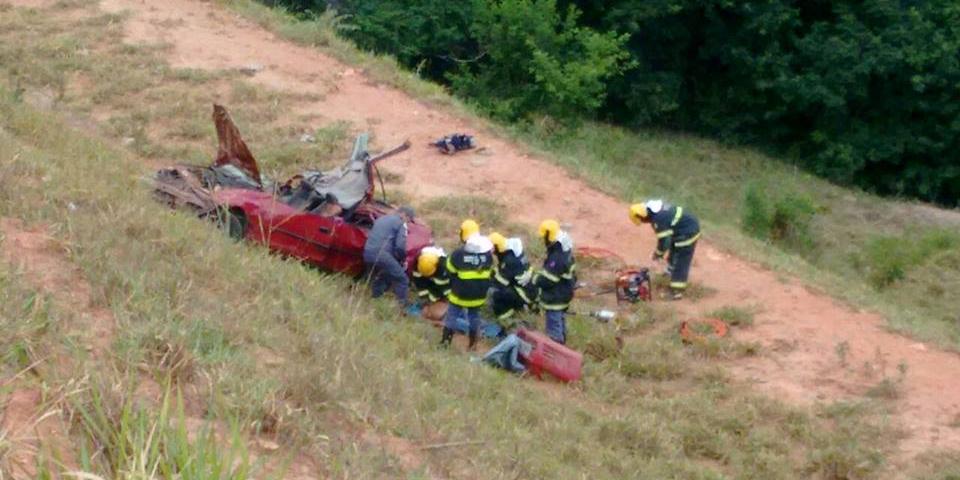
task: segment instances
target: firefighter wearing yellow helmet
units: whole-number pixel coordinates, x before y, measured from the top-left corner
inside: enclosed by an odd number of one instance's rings
[[[478,234],[480,230],[479,224],[475,220],[471,219],[465,219],[461,224],[459,232],[459,236],[461,244],[465,244],[468,238],[469,238],[475,234]]]
[[[542,269],[535,275],[533,282],[539,291],[540,306],[545,311],[546,321],[546,332],[549,337],[560,344],[566,344],[566,331],[565,314],[573,297],[576,283],[576,267],[573,249],[573,242],[569,235],[561,229],[559,223],[555,220],[543,220],[538,230],[538,236],[542,238],[547,249],[547,255],[543,263]]]
[[[460,235],[462,245],[447,257],[445,264],[450,280],[450,289],[447,297],[449,304],[444,320],[444,325],[441,342],[441,346],[449,346],[455,332],[461,324],[466,323],[469,340],[469,349],[473,349],[479,337],[480,320],[480,312],[485,304],[492,274],[493,260],[492,253],[493,245],[488,238],[479,234],[479,226],[474,220],[466,220],[461,224]]]
[[[698,219],[680,207],[671,205],[657,199],[632,205],[629,213],[631,221],[637,225],[649,222],[657,237],[657,247],[651,258],[658,262],[668,255],[666,273],[671,276],[670,286],[672,299],[681,300],[688,285],[688,279],[697,241],[701,235]]]
[[[446,267],[447,256],[442,248],[431,246],[422,249],[417,258],[416,267],[412,273],[413,283],[423,317],[436,322],[441,321],[446,311],[446,298],[450,290],[450,282]]]

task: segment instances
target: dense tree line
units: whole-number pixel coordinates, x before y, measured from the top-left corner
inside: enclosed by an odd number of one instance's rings
[[[774,148],[826,178],[886,194],[901,194],[957,206],[960,190],[960,3],[953,0],[803,0],[470,0],[458,3],[441,0],[269,0],[302,11],[334,7],[352,28],[343,32],[365,49],[394,55],[404,64],[442,82],[497,117],[513,121],[544,114],[563,120],[598,118],[633,127],[654,127],[696,132],[728,141]]]

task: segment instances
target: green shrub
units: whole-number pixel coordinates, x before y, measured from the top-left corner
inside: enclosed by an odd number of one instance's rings
[[[752,236],[769,241],[782,247],[808,254],[814,249],[816,243],[811,232],[811,223],[817,211],[816,207],[810,199],[801,195],[789,193],[778,196],[763,186],[753,183],[746,187],[743,204],[742,225],[744,231]]]
[[[909,271],[922,266],[935,257],[937,253],[951,250],[960,245],[960,235],[954,232],[945,230],[933,230],[917,235],[891,236],[876,236],[868,242],[862,255],[852,258],[853,265],[866,274],[871,285],[878,289],[882,289],[906,278]]]

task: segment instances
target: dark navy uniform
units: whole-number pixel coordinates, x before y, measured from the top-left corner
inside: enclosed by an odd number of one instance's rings
[[[492,275],[493,259],[490,250],[480,253],[471,253],[466,250],[468,245],[464,245],[453,252],[447,259],[445,265],[449,276],[450,286],[447,298],[450,304],[445,317],[442,344],[449,345],[459,319],[466,320],[469,325],[469,348],[473,348],[477,341],[480,324],[480,311],[485,303]]]
[[[415,269],[412,274],[414,287],[417,295],[421,302],[428,303],[433,303],[445,299],[450,291],[450,280],[446,268],[447,256],[440,256],[438,260],[436,271],[430,276],[425,276]]]
[[[532,269],[524,254],[517,255],[513,250],[507,250],[503,253],[498,255],[499,259],[494,274],[494,289],[492,297],[492,306],[494,314],[498,320],[503,321],[508,319],[517,311],[528,307],[536,298],[535,287],[531,285]]]
[[[573,299],[576,282],[576,266],[572,248],[566,250],[559,240],[549,245],[546,258],[542,270],[538,272],[534,279],[534,283],[539,290],[540,305],[546,312],[546,333],[554,340],[562,344],[566,341],[565,313]]]
[[[687,288],[689,273],[696,244],[701,235],[699,222],[693,215],[686,213],[682,207],[675,207],[665,203],[662,209],[657,213],[650,212],[650,222],[656,234],[658,241],[655,256],[660,258],[669,253],[668,262],[671,279],[670,288],[676,292]]]

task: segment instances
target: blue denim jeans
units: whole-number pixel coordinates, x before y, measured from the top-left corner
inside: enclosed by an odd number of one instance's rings
[[[379,298],[392,286],[393,291],[401,305],[406,305],[409,285],[409,281],[403,268],[396,259],[387,255],[380,255],[369,265],[371,278],[372,298]]]
[[[565,312],[561,310],[545,310],[546,320],[546,327],[545,325],[546,334],[553,340],[561,344],[565,344],[566,340],[566,333]]]
[[[451,303],[448,308],[444,321],[444,326],[453,330],[462,332],[465,325],[468,331],[465,333],[473,332],[476,334],[479,330],[481,321],[479,308],[466,308],[455,305]]]

